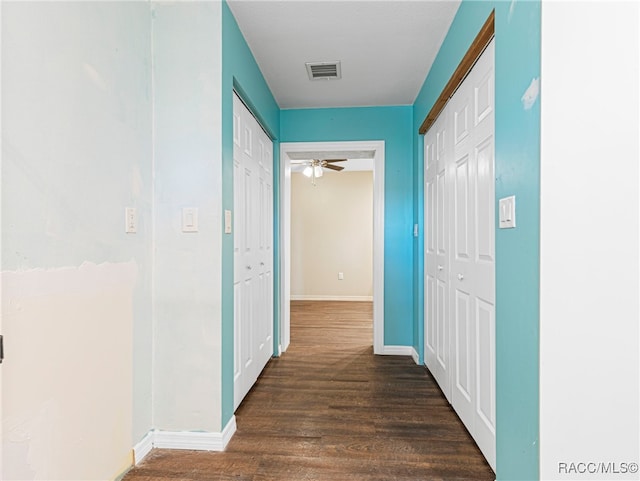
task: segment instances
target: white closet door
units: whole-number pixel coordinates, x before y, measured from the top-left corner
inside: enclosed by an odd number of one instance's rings
[[[452,238],[451,280],[452,296],[451,305],[454,331],[452,405],[472,435],[491,466],[495,469],[495,249],[494,234],[495,230],[494,121],[494,45],[492,41],[451,100],[453,124],[454,153],[450,167],[452,186],[452,227],[450,231]]]
[[[256,349],[260,371],[273,354],[273,277],[272,273],[273,255],[273,212],[272,201],[273,197],[272,178],[273,155],[272,142],[260,128],[258,140],[259,159],[260,169],[259,174],[258,205],[259,213],[257,224],[259,230],[258,237],[258,252],[257,273],[259,284],[259,293],[260,299],[255,306],[261,310],[255,314],[261,319],[255,333]]]
[[[491,465],[495,470],[495,185],[494,162],[494,45],[492,41],[425,136],[425,363]]]
[[[253,116],[234,93],[234,151],[234,354],[234,409],[238,406],[252,386],[272,354],[273,307],[272,302],[273,283],[272,268],[273,219],[272,210],[272,143]]]
[[[425,318],[425,363],[440,386],[446,397],[450,400],[450,372],[449,363],[450,349],[449,304],[449,276],[448,193],[446,178],[446,160],[451,150],[448,117],[444,112],[425,135],[425,203],[426,223],[425,232],[426,236],[425,255],[426,274],[425,285],[425,303],[427,311]]]
[[[474,368],[473,364],[475,344],[472,333],[472,286],[474,279],[470,274],[474,258],[473,247],[474,226],[473,213],[473,163],[471,157],[472,146],[470,129],[472,104],[469,85],[466,80],[451,100],[451,111],[453,126],[454,153],[448,168],[452,187],[451,203],[452,221],[451,228],[452,254],[451,273],[452,301],[453,341],[454,363],[452,393],[452,403],[457,413],[470,431],[473,424]]]
[[[476,390],[474,398],[474,437],[491,465],[495,470],[495,286],[495,193],[494,148],[494,46],[492,42],[476,65],[472,82],[473,88],[473,132],[474,210],[474,293],[473,331],[476,345],[474,362],[476,373]]]

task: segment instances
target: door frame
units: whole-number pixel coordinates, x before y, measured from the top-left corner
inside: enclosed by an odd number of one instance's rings
[[[280,185],[279,189],[280,205],[280,244],[279,248],[280,282],[280,331],[279,354],[286,351],[290,342],[291,237],[291,160],[287,153],[313,151],[373,151],[373,317],[373,354],[384,354],[384,192],[385,141],[344,141],[339,142],[284,142],[280,144]]]

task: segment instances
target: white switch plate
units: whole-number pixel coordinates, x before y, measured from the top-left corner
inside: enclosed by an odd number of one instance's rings
[[[182,232],[198,232],[198,209],[193,207],[182,208]]]
[[[230,210],[225,210],[224,213],[224,234],[228,234],[232,233],[232,214]]]
[[[503,229],[516,227],[516,209],[515,196],[510,196],[499,200],[499,228]]]
[[[138,221],[137,216],[137,212],[136,208],[132,207],[125,207],[125,233],[137,233],[137,227]]]
[[[338,280],[344,280],[344,274],[343,272],[339,272],[338,275]]]

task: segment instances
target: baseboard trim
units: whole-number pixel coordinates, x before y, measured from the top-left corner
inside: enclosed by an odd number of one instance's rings
[[[153,449],[154,439],[154,435],[155,431],[151,430],[143,437],[141,441],[137,443],[134,447],[134,465],[138,465],[149,453]]]
[[[420,362],[420,357],[417,351],[413,346],[411,349],[411,356],[413,359],[416,365],[421,365]]]
[[[222,441],[223,445],[222,450],[226,449],[227,446],[235,433],[237,429],[236,420],[235,415],[233,415],[221,433],[222,437]]]
[[[382,350],[381,355],[389,355],[412,356],[413,346],[393,346],[385,345]]]
[[[236,431],[236,420],[234,415],[221,432],[191,432],[185,431],[181,432],[158,430],[151,430],[147,434],[134,448],[134,462],[137,466],[154,448],[167,449],[193,450],[210,451],[224,451]]]
[[[361,302],[373,302],[373,296],[338,296],[318,295],[320,296],[312,295],[291,295],[290,298],[291,301],[338,301]]]

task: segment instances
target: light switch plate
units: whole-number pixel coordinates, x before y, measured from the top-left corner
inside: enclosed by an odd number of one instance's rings
[[[137,227],[138,221],[136,208],[132,207],[125,207],[125,233],[137,233]]]
[[[232,214],[230,210],[225,210],[224,213],[224,233],[227,234],[231,234],[232,232]]]
[[[499,200],[499,228],[503,229],[516,227],[516,209],[515,196],[510,196]]]
[[[182,232],[198,232],[198,209],[194,207],[188,207],[182,209]]]

